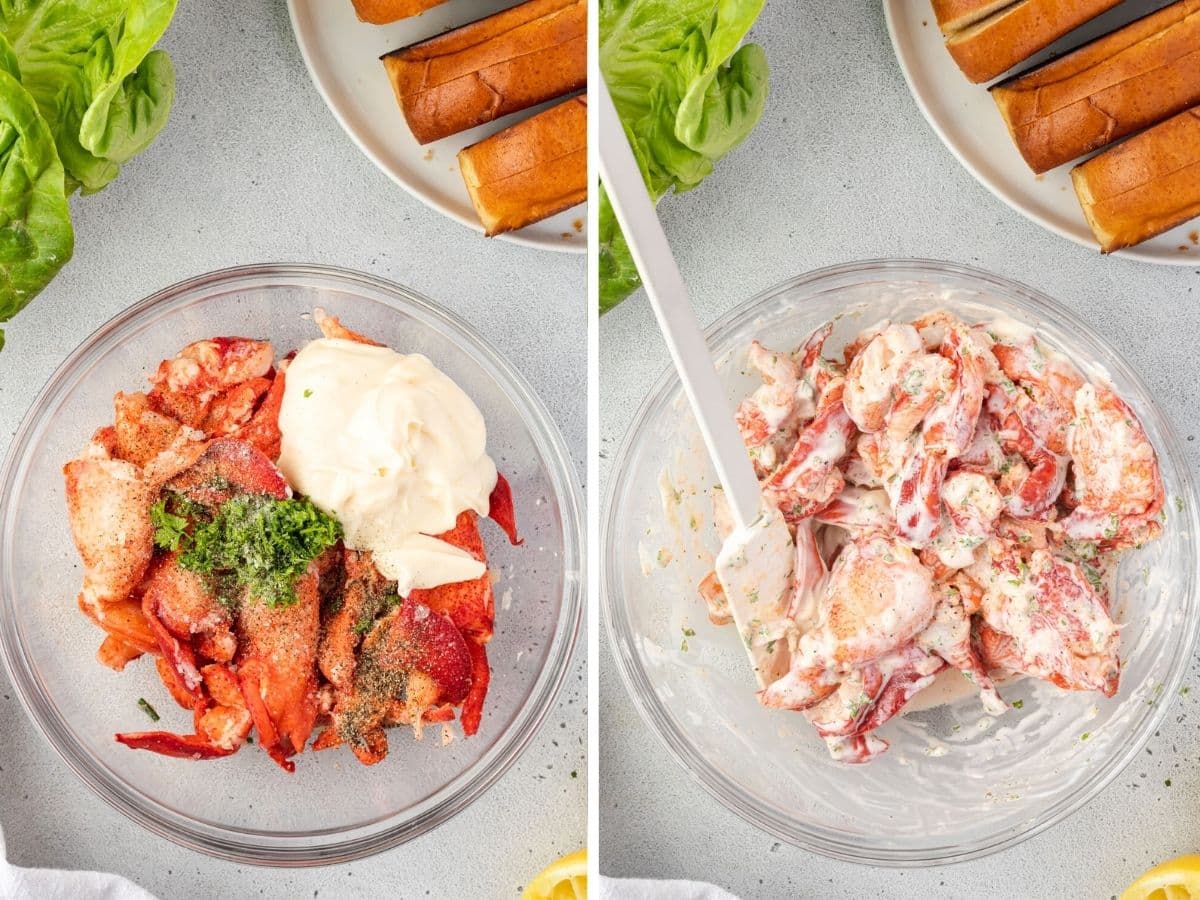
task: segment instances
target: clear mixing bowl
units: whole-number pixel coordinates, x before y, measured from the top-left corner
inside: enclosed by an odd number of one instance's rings
[[[1174,430],[1134,371],[1106,341],[1064,307],[1032,289],[978,270],[939,262],[881,261],[838,266],[787,281],[738,307],[707,330],[709,341],[731,404],[762,382],[746,366],[746,349],[754,337],[774,348],[793,348],[824,320],[837,321],[828,349],[839,349],[860,329],[883,318],[906,319],[941,306],[972,322],[1003,315],[1027,324],[1093,376],[1106,370],[1118,391],[1134,407],[1159,453],[1167,497],[1164,537],[1125,558],[1118,573],[1114,614],[1121,623],[1124,666],[1119,694],[1111,700],[1094,693],[1069,693],[1031,678],[1009,683],[1000,692],[1021,706],[996,719],[986,715],[975,696],[897,718],[880,729],[892,749],[867,765],[835,763],[802,715],[762,708],[735,629],[710,625],[696,589],[718,547],[707,496],[715,478],[674,371],[665,372],[641,408],[613,464],[603,523],[602,603],[618,669],[637,708],[674,757],[717,799],[758,827],[784,841],[843,860],[894,866],[934,865],[973,858],[1007,847],[1062,820],[1097,794],[1138,754],[1163,718],[1189,663],[1197,633],[1197,518],[1200,502]],[[660,498],[659,476],[666,469],[682,505],[672,527]]]
[[[8,673],[28,714],[75,773],[114,807],[158,835],[214,856],[257,864],[308,865],[347,861],[395,846],[436,826],[470,804],[512,765],[542,723],[565,676],[582,615],[583,535],[580,488],[562,438],[527,382],[463,323],[420,295],[376,278],[332,268],[283,265],[240,268],[208,274],[165,289],[130,308],[97,331],[63,363],[37,398],[14,438],[0,478],[0,642]],[[62,464],[82,450],[95,428],[111,421],[113,393],[139,389],[160,361],[191,341],[220,334],[270,338],[279,354],[319,336],[309,314],[320,305],[353,327],[402,351],[424,353],[466,390],[482,411],[488,426],[488,450],[512,484],[524,546],[510,547],[496,526],[481,525],[496,577],[496,636],[488,647],[493,673],[480,732],[443,747],[436,727],[418,743],[406,728],[391,732],[389,757],[377,766],[363,768],[346,748],[300,755],[295,775],[287,776],[253,745],[221,761],[192,762],[131,750],[113,741],[113,733],[152,727],[136,702],[145,696],[163,716],[157,727],[188,733],[191,717],[169,699],[148,659],[138,660],[120,674],[104,668],[94,658],[102,634],[82,616],[74,603],[82,572],[65,516]]]

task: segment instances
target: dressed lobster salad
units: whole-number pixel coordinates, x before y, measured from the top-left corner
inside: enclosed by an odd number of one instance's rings
[[[116,740],[131,748],[191,759],[224,758],[254,740],[287,772],[307,745],[318,751],[346,744],[363,764],[377,763],[388,754],[387,727],[442,723],[444,741],[455,717],[468,737],[479,729],[490,676],[486,647],[493,633],[493,592],[477,518],[488,515],[514,544],[518,542],[511,491],[486,452],[486,429],[481,413],[461,388],[423,356],[397,354],[317,309],[313,317],[323,336],[280,359],[267,341],[222,337],[191,343],[158,367],[146,392],[116,394],[114,424],[100,428],[80,456],[64,465],[69,522],[85,569],[78,607],[105,633],[97,659],[118,672],[143,655],[151,658],[168,695],[192,716],[189,733],[160,730],[119,733]],[[144,699],[138,703],[157,722],[159,713]]]
[[[888,748],[874,732],[948,669],[961,671],[991,716],[1008,710],[1000,690],[1009,675],[1043,679],[1065,690],[1115,695],[1120,680],[1119,627],[1113,620],[1110,587],[1120,554],[1161,536],[1164,491],[1155,451],[1135,414],[1105,379],[1088,380],[1067,358],[1045,346],[1030,329],[1008,320],[971,325],[939,310],[909,322],[884,322],[860,334],[837,359],[824,352],[834,325],[826,323],[793,352],[752,343],[748,360],[764,381],[737,409],[737,423],[759,477],[766,515],[747,531],[735,533],[723,494],[713,490],[716,527],[726,546],[700,587],[712,622],[737,626],[759,682],[758,701],[769,707],[803,712],[838,760],[865,763]]]

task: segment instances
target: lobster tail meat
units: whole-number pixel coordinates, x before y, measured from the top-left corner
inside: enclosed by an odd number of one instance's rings
[[[239,679],[251,713],[268,748],[275,743],[285,758],[303,750],[314,727],[317,713],[316,693],[317,689],[316,665],[320,607],[317,567],[310,566],[308,572],[296,582],[296,601],[290,605],[270,606],[248,594],[241,601],[238,616],[238,631],[241,637],[238,661]],[[275,742],[267,740],[272,731],[277,738]]]

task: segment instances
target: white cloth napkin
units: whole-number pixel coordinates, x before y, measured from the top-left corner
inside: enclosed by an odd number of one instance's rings
[[[739,900],[734,895],[714,885],[693,881],[668,881],[637,879],[613,878],[599,876],[599,900]]]
[[[25,868],[10,865],[7,861],[3,830],[0,828],[0,900],[156,900],[152,895],[128,880],[115,875],[91,872]]]

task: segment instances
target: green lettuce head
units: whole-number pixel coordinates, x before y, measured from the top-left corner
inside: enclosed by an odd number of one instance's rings
[[[66,197],[79,188],[84,194],[98,191],[119,175],[120,167],[149,145],[166,124],[174,96],[175,74],[168,55],[152,49],[172,20],[177,0],[0,0],[0,322],[7,321],[43,289],[71,256],[74,241]]]
[[[34,100],[18,78],[18,64],[10,46],[0,38],[0,323],[9,320],[38,293],[70,258],[73,250],[73,232],[64,187],[64,170],[56,151],[53,137]],[[4,342],[4,332],[0,329],[0,349]]]
[[[78,185],[86,193],[97,192],[117,176],[120,166],[147,147],[166,124],[174,95],[174,71],[167,54],[151,50],[171,23],[177,0],[0,0],[0,30],[17,54],[23,84],[35,98],[53,134],[72,189]]]
[[[740,45],[762,9],[764,0],[602,0],[599,15],[601,68],[652,199],[656,202],[669,192],[690,190],[711,174],[714,163],[744,140],[760,119],[766,102],[768,69],[764,51],[757,45]],[[599,217],[599,268],[601,312],[609,310],[640,286],[640,280],[605,191],[601,190]]]

